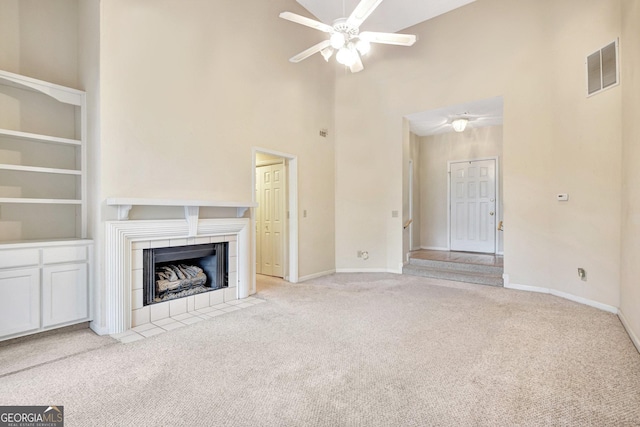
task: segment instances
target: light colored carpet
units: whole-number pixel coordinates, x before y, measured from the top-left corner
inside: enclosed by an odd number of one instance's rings
[[[261,278],[258,296],[268,302],[129,344],[112,344],[80,352],[0,377],[0,405],[64,405],[66,426],[556,426],[640,426],[640,358],[615,315],[548,295],[389,274],[338,274],[297,285]],[[13,346],[0,347],[0,360],[12,359]]]

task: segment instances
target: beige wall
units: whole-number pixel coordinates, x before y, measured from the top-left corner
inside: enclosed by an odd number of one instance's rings
[[[420,207],[420,216],[421,220],[420,235],[421,246],[426,249],[447,250],[449,246],[448,239],[448,162],[453,161],[498,157],[497,177],[499,193],[498,201],[502,201],[502,188],[503,188],[501,163],[502,157],[502,126],[493,126],[480,128],[470,128],[461,133],[452,132],[424,137],[420,137],[420,180],[421,184]],[[498,253],[503,251],[502,233],[498,233],[497,247]],[[498,205],[498,215],[496,225],[502,218],[502,206]]]
[[[206,199],[225,201],[252,201],[252,148],[257,147],[290,154],[298,158],[300,211],[307,209],[307,218],[299,217],[299,271],[301,276],[334,269],[333,204],[334,203],[333,140],[331,130],[327,139],[318,135],[321,128],[333,129],[333,74],[329,68],[320,66],[320,56],[296,65],[287,61],[289,57],[314,43],[314,31],[277,18],[283,9],[303,13],[294,0],[226,2],[163,0],[115,1],[102,2],[101,31],[101,167],[102,197],[148,197]]]
[[[623,0],[621,49],[622,57],[623,111],[622,119],[623,139],[623,169],[622,251],[621,298],[620,305],[621,317],[625,320],[625,324],[640,351],[640,262],[640,239],[640,174],[640,124],[637,120],[640,116],[640,72],[640,2],[636,0]]]
[[[403,146],[403,115],[499,95],[504,97],[503,157],[505,241],[505,270],[513,283],[549,288],[613,306],[619,305],[620,245],[621,144],[620,121],[621,87],[617,87],[590,98],[585,98],[585,56],[620,36],[620,3],[613,0],[568,0],[560,2],[481,0],[406,30],[418,34],[418,42],[411,48],[376,45],[370,57],[364,59],[365,71],[357,74],[339,73],[336,82],[336,213],[336,263],[339,270],[366,265],[355,257],[358,249],[369,250],[368,268],[396,271],[402,260],[403,246],[400,219],[391,217],[391,211],[403,209],[403,169],[407,160]],[[561,204],[555,200],[555,193],[570,193],[570,202]],[[579,281],[577,267],[586,268],[589,282]],[[362,153],[371,153],[364,162]]]
[[[226,2],[162,0],[104,1],[78,0],[0,0],[0,69],[88,90],[95,130],[90,134],[95,218],[93,232],[100,248],[100,223],[105,197],[172,197],[251,200],[252,147],[259,147],[298,156],[300,211],[307,209],[309,217],[300,219],[300,276],[341,268],[398,271],[402,264],[408,159],[415,156],[403,117],[411,113],[499,95],[505,98],[503,149],[505,241],[505,269],[513,283],[546,287],[621,308],[632,332],[640,333],[640,291],[637,278],[638,191],[638,98],[638,0],[565,0],[558,2],[482,0],[410,29],[420,37],[414,47],[375,46],[360,74],[345,73],[315,57],[295,65],[286,59],[317,41],[317,32],[276,18],[283,9],[306,14],[294,0]],[[584,57],[621,35],[623,84],[591,98],[584,97]],[[561,191],[571,194],[569,203],[556,203],[554,196]],[[586,268],[589,281],[578,281],[576,267]],[[356,258],[357,250],[369,250],[369,261]],[[317,136],[321,128],[329,129],[329,139]]]
[[[53,1],[31,0],[0,0],[0,69],[74,88],[78,87],[78,71],[77,67],[78,49],[77,24],[77,0],[59,0]]]

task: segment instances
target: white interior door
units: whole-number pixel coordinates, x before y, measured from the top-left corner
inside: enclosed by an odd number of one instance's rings
[[[496,253],[496,159],[452,162],[450,166],[450,249],[454,251],[462,251],[492,253]]]
[[[258,206],[256,218],[256,230],[257,260],[256,273],[279,277],[283,277],[284,273],[283,263],[284,257],[284,228],[286,215],[285,202],[285,176],[283,163],[273,165],[257,167],[256,187]]]

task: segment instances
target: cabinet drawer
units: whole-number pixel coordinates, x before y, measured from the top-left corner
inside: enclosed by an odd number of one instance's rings
[[[47,248],[43,249],[43,264],[49,264],[82,261],[86,261],[87,257],[87,246],[69,246],[67,247]]]
[[[39,249],[19,249],[17,250],[6,250],[0,251],[0,268],[9,268],[18,267],[35,266],[39,265]]]

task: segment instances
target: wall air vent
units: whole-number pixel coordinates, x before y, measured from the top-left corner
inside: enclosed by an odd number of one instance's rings
[[[589,96],[611,87],[615,86],[619,83],[618,62],[618,44],[617,40],[599,50],[587,56],[587,91]]]

